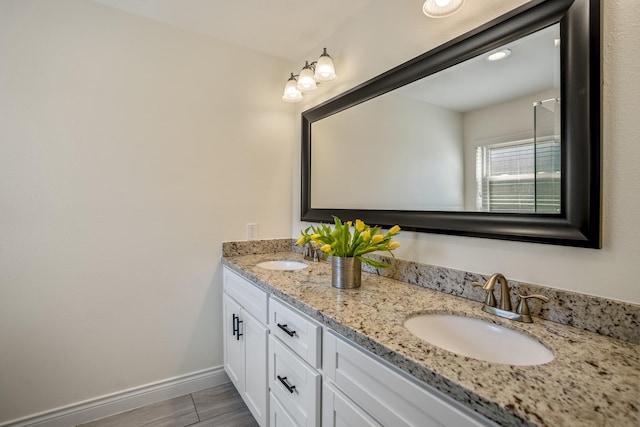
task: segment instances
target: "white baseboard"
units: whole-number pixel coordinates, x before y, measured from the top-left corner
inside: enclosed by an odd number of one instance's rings
[[[222,366],[219,366],[129,389],[36,414],[2,423],[0,427],[25,427],[29,426],[46,427],[69,427],[140,407],[167,399],[192,393],[229,382],[229,379]]]

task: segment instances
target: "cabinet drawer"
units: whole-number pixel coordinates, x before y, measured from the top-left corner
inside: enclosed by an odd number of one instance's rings
[[[323,367],[325,376],[333,381],[339,389],[361,408],[383,426],[450,426],[463,427],[496,426],[492,422],[426,384],[417,385],[417,381],[411,380],[394,368],[331,333],[326,332],[323,341]]]
[[[320,374],[309,366],[276,338],[270,335],[269,340],[270,387],[272,393],[287,412],[299,426],[304,427],[318,426],[320,419],[320,391],[321,379]]]
[[[269,324],[271,333],[277,337],[294,352],[314,368],[320,368],[321,358],[321,328],[316,324],[277,299],[271,298],[269,306]]]
[[[235,300],[246,310],[262,323],[267,324],[268,320],[268,294],[254,285],[249,281],[243,278],[225,267],[223,270],[224,291]]]

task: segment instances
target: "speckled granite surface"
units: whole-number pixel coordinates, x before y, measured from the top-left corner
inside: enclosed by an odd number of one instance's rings
[[[300,254],[292,253],[290,248],[282,252],[228,257],[223,259],[223,264],[320,322],[419,379],[428,383],[501,425],[578,426],[638,426],[640,422],[640,345],[611,338],[591,332],[540,319],[531,324],[511,322],[483,312],[478,302],[368,273],[363,273],[361,288],[354,290],[338,290],[330,286],[330,264],[312,262],[308,268],[294,272],[268,271],[255,266],[259,262],[276,259],[302,259]],[[515,366],[494,364],[460,356],[429,344],[413,336],[403,325],[407,317],[424,312],[456,313],[483,319],[528,333],[551,348],[556,356],[553,362],[537,366]]]
[[[282,238],[280,239],[271,239],[259,240],[222,242],[222,257],[228,257],[246,255],[282,252],[290,252],[296,240],[289,238]]]
[[[515,303],[518,291],[527,295],[540,294],[549,297],[549,302],[543,304],[536,300],[529,302],[531,314],[540,318],[640,344],[640,305],[610,300],[604,298],[510,280],[511,300]],[[459,270],[370,254],[370,257],[387,263],[390,268],[378,269],[363,264],[363,270],[382,276],[480,302],[484,300],[484,290],[470,286],[472,281],[483,282],[489,277],[483,275]],[[302,254],[302,248],[294,245],[294,239],[284,239],[232,242],[223,242],[223,257],[293,251]],[[499,290],[495,296],[499,299]]]
[[[518,292],[528,295],[541,294],[548,297],[549,301],[545,303],[535,300],[528,302],[532,315],[544,319],[636,343],[640,343],[640,305],[605,299],[605,298],[509,280],[511,291],[511,301],[515,303]],[[453,269],[375,255],[371,255],[372,258],[380,260],[388,264],[390,268],[382,269],[375,269],[367,265],[363,265],[363,270],[394,279],[477,301],[482,302],[486,293],[481,289],[470,285],[474,281],[484,283],[489,277],[482,275]],[[499,298],[499,291],[496,291],[496,298]]]

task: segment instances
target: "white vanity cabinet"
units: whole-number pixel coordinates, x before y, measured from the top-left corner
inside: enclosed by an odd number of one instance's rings
[[[419,385],[396,368],[381,360],[357,346],[329,331],[325,330],[323,338],[323,370],[325,385],[323,415],[323,427],[338,426],[391,426],[396,427],[421,426],[446,426],[465,427],[496,426],[495,424],[458,403],[447,396],[423,383]]]
[[[224,358],[224,368],[233,383],[249,409],[261,427],[269,426],[267,369],[268,357],[268,342],[269,330],[266,325],[267,317],[268,294],[235,273],[226,268],[223,271],[224,290],[223,295]]]
[[[224,368],[261,427],[409,427],[451,426],[460,427],[498,426],[492,422],[428,385],[413,378],[399,369],[327,328],[225,267],[223,302],[224,324]]]
[[[277,299],[271,297],[269,307],[269,325],[271,332],[269,339],[269,381],[271,393],[271,413],[272,427],[277,426],[315,427],[320,425],[321,407],[321,375],[318,371],[321,360],[321,327],[313,321]]]

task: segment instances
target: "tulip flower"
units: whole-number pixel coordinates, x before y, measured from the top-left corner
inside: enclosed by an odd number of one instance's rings
[[[310,241],[319,246],[325,257],[329,255],[336,257],[355,257],[366,263],[375,267],[388,267],[382,262],[374,260],[363,255],[377,251],[386,251],[393,256],[392,250],[396,249],[400,246],[399,242],[390,240],[400,231],[400,227],[396,225],[390,228],[388,234],[380,234],[381,226],[371,227],[359,219],[343,222],[338,218],[334,216],[334,229],[324,223],[317,226],[310,226],[303,230],[296,244],[301,246]]]

